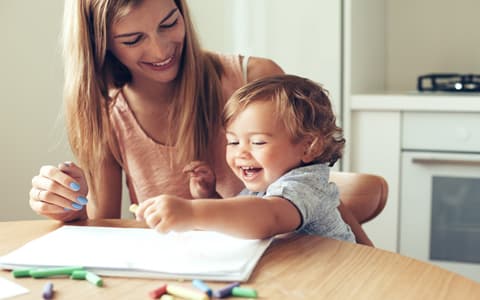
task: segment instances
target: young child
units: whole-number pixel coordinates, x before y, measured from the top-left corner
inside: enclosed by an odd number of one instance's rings
[[[137,217],[145,219],[148,225],[160,231],[200,229],[218,231],[247,238],[264,238],[283,233],[298,231],[354,242],[355,238],[350,228],[342,219],[337,208],[340,202],[338,191],[334,183],[329,183],[329,169],[341,156],[345,141],[340,128],[336,126],[335,119],[328,96],[320,86],[307,79],[291,75],[280,75],[254,81],[236,91],[228,101],[224,109],[223,122],[227,139],[226,159],[229,166],[246,187],[237,197],[225,199],[207,199],[219,197],[215,190],[215,176],[206,163],[196,161],[186,167],[186,171],[191,171],[190,190],[196,201],[187,201],[176,196],[162,195],[162,201],[147,200],[138,208]]]

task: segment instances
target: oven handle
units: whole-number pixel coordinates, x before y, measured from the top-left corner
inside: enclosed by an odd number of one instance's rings
[[[470,165],[474,164],[475,165],[480,164],[480,155],[472,154],[455,154],[433,153],[417,153],[411,159],[412,163],[421,164],[463,164]]]

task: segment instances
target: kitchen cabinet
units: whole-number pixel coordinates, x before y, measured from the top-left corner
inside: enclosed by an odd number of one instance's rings
[[[442,93],[429,95],[413,94],[408,95],[404,94],[391,95],[387,94],[373,94],[355,95],[351,97],[351,154],[351,169],[357,172],[380,174],[386,179],[389,185],[389,195],[385,209],[377,218],[364,225],[365,230],[377,247],[392,251],[399,251],[400,209],[402,202],[402,195],[400,188],[402,181],[401,170],[402,150],[412,148],[408,145],[417,145],[421,141],[430,148],[420,150],[451,151],[471,151],[480,144],[480,137],[473,131],[480,118],[480,94],[456,95]],[[439,124],[448,124],[448,129],[438,131]],[[438,136],[443,136],[442,148],[431,141],[442,141]],[[416,130],[410,124],[415,124]],[[414,119],[415,123],[410,122]]]
[[[459,0],[454,4],[450,1],[424,0],[420,1],[408,0],[404,1],[388,0],[343,0],[343,68],[342,73],[343,113],[343,126],[347,144],[342,163],[344,171],[375,173],[385,177],[389,185],[389,195],[385,209],[378,217],[365,225],[365,229],[376,245],[381,248],[393,251],[399,251],[399,208],[401,204],[400,185],[401,181],[400,172],[401,167],[402,119],[406,112],[426,111],[452,113],[465,112],[480,112],[479,95],[440,94],[419,94],[416,90],[417,77],[424,74],[444,72],[480,74],[480,42],[476,28],[480,28],[480,21],[475,12],[480,11],[480,2],[472,0]]]

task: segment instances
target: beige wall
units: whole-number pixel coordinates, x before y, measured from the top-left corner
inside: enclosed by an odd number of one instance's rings
[[[58,41],[63,5],[63,0],[36,1],[26,0],[1,0],[0,5],[0,28],[2,28],[2,37],[0,51],[0,89],[1,93],[0,126],[2,145],[0,149],[1,164],[0,181],[1,194],[0,221],[38,218],[28,207],[28,193],[33,175],[37,173],[42,163],[55,164],[70,157],[70,153],[64,137],[63,121],[59,117],[63,79],[61,61],[58,45]]]
[[[433,72],[451,72],[480,74],[480,1],[476,0],[387,0],[386,5],[385,21],[386,53],[386,89],[393,91],[407,91],[416,89],[416,78],[420,75]]]

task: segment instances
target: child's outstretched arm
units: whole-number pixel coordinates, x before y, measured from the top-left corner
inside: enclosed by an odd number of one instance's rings
[[[217,193],[216,188],[216,179],[214,171],[210,167],[206,162],[200,161],[193,161],[185,166],[183,170],[184,173],[188,173],[189,177],[189,186],[191,195],[194,199],[205,198],[221,198],[221,196]]]
[[[290,201],[277,197],[271,197],[264,199],[257,197],[247,196],[223,199],[200,199],[192,201],[169,195],[163,195],[145,200],[137,209],[137,219],[144,219],[149,226],[160,232],[193,230],[195,229],[216,231],[243,238],[258,239],[268,238],[277,234],[286,233],[296,230],[301,225],[301,216],[296,207]]]
[[[196,228],[204,230],[212,230],[244,238],[261,239],[271,237],[275,235],[294,231],[301,225],[302,219],[301,215],[297,208],[289,201],[280,197],[273,197],[263,198],[252,196],[239,196],[239,197],[217,200],[192,201],[193,208]]]

